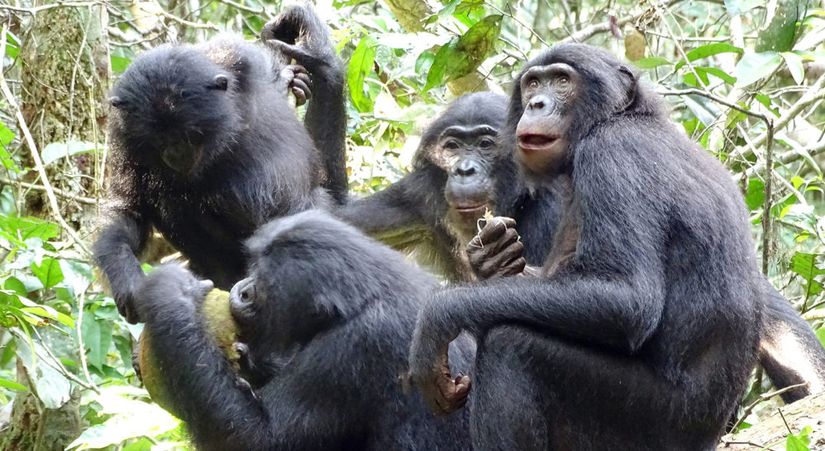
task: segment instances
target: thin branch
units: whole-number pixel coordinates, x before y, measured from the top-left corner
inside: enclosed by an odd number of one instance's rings
[[[792,385],[767,393],[762,394],[753,402],[744,409],[742,414],[730,430],[734,430],[747,418],[757,405],[774,397],[794,389],[807,386],[807,383],[801,383]]]
[[[33,16],[40,12],[51,9],[63,7],[75,8],[78,7],[88,7],[105,4],[103,1],[73,2],[68,2],[58,1],[54,3],[28,8],[6,5],[0,5],[0,10],[4,10],[21,13],[29,14]]]
[[[93,198],[77,195],[58,188],[53,188],[54,194],[63,198],[75,201],[82,204],[91,205],[97,205],[97,200]],[[38,191],[46,191],[46,188],[42,185],[33,184],[0,176],[0,183],[12,186],[17,186]]]

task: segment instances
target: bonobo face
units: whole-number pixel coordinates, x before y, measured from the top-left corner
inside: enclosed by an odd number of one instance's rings
[[[238,119],[232,99],[233,75],[212,62],[204,55],[186,48],[173,48],[165,47],[150,51],[133,63],[114,88],[110,102],[113,107],[113,131],[132,153],[131,157],[151,167],[169,170],[180,176],[195,176],[220,152],[232,141]]]
[[[437,144],[439,154],[444,162],[444,169],[448,171],[448,176],[444,194],[450,208],[451,223],[456,223],[470,230],[474,230],[476,220],[481,217],[487,209],[491,210],[492,184],[490,177],[490,166],[499,147],[498,131],[490,125],[477,125],[475,126],[450,126],[442,133]]]
[[[569,65],[562,63],[555,63],[547,65],[531,67],[520,78],[521,100],[524,111],[518,123],[516,133],[518,148],[517,157],[522,165],[532,172],[543,174],[558,172],[565,163],[568,147],[569,130],[571,126],[571,107],[578,97],[581,81],[579,74]]]

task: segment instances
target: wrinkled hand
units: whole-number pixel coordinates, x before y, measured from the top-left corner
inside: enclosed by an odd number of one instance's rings
[[[470,265],[477,277],[481,280],[498,277],[507,277],[522,273],[526,265],[526,261],[524,257],[524,247],[519,235],[515,228],[516,223],[514,219],[506,217],[495,217],[488,220],[482,229],[470,242],[467,247],[467,253]]]
[[[136,324],[143,321],[139,316],[135,307],[135,289],[129,289],[119,293],[114,293],[114,298],[119,314],[124,317],[127,322],[131,324]]]
[[[154,269],[144,280],[140,287],[135,293],[133,306],[143,321],[148,321],[153,309],[160,305],[174,304],[174,308],[180,308],[194,311],[198,303],[204,299],[208,292],[215,287],[210,280],[199,280],[189,271],[178,264],[165,264]]]
[[[300,106],[306,103],[306,101],[312,97],[311,88],[310,90],[311,82],[309,75],[304,67],[299,65],[288,65],[283,68],[279,75],[279,91],[284,92],[290,92],[295,96],[296,102],[296,106]]]
[[[328,34],[326,26],[309,6],[294,5],[286,9],[272,21],[266,24],[262,30],[261,35],[262,40],[272,49],[297,62],[315,76],[332,64],[338,61]]]
[[[410,364],[409,379],[412,384],[420,390],[424,399],[433,412],[439,415],[444,415],[454,412],[465,405],[471,388],[471,381],[469,376],[459,374],[454,378],[450,371],[448,352],[449,344],[455,337],[449,338],[442,341],[435,338],[435,334],[426,327],[430,325],[428,309],[425,309],[419,317],[414,336],[409,359]]]

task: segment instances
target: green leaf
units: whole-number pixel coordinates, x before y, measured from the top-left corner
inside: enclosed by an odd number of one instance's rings
[[[23,245],[24,242],[32,238],[38,238],[43,241],[47,241],[58,236],[61,230],[58,225],[38,218],[30,217],[4,216],[0,215],[0,236],[3,236],[18,244]]]
[[[783,52],[790,51],[793,47],[797,37],[797,31],[798,23],[805,17],[807,0],[784,0],[775,3],[777,4],[770,22],[764,30],[760,30],[755,48],[756,52],[764,52],[768,51]]]
[[[747,192],[746,193],[745,198],[747,206],[750,210],[755,210],[763,205],[765,197],[765,184],[761,179],[755,178],[750,178],[748,182]]]
[[[787,438],[786,445],[786,451],[810,451],[809,446],[810,442],[810,438],[809,436],[812,430],[811,426],[806,426],[797,434],[789,434]]]
[[[123,56],[111,55],[110,59],[112,71],[115,74],[120,74],[124,73],[132,61],[131,59]]]
[[[374,99],[370,98],[366,88],[366,78],[369,73],[373,71],[377,46],[377,44],[370,36],[363,36],[352,55],[347,70],[347,77],[350,94],[353,104],[359,111],[364,112],[372,111],[374,103]]]
[[[44,165],[48,165],[53,162],[61,158],[95,151],[98,147],[102,147],[95,143],[78,141],[71,141],[67,143],[60,142],[48,144],[41,153],[41,157]]]
[[[779,54],[775,52],[766,52],[762,53],[753,53],[747,54],[740,60],[735,69],[737,81],[736,85],[740,87],[745,87],[750,85],[759,80],[772,74],[781,63],[782,60]]]
[[[816,330],[816,335],[821,345],[825,348],[825,326],[820,328]]]
[[[722,80],[726,83],[732,85],[736,84],[736,78],[728,74],[721,69],[714,67],[695,67],[696,71],[704,75],[706,80],[708,74],[713,76]]]
[[[783,52],[781,54],[787,66],[790,73],[794,80],[797,84],[801,84],[804,80],[805,73],[803,65],[802,57],[794,53],[790,52]]]
[[[502,15],[492,15],[484,18],[458,38],[453,40],[441,47],[436,54],[427,76],[425,91],[449,81],[465,76],[475,70],[486,58],[492,50],[501,30]]]
[[[698,47],[689,51],[686,53],[687,61],[692,62],[704,58],[723,53],[743,53],[742,49],[733,45],[728,43],[721,42],[719,43],[714,43]],[[675,69],[677,70],[686,64],[686,60],[681,60],[676,64]]]
[[[0,387],[15,391],[24,392],[28,391],[27,387],[17,382],[4,378],[0,378]]]
[[[62,281],[64,277],[58,260],[50,257],[45,257],[40,265],[33,263],[31,266],[32,272],[43,284],[45,288],[50,288],[56,285]]]
[[[662,57],[655,56],[651,57],[642,58],[634,62],[637,67],[641,69],[650,69],[665,65],[672,65],[673,63]]]

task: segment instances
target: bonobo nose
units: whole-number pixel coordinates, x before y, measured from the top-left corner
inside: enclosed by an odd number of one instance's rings
[[[230,301],[233,303],[250,303],[254,298],[254,278],[245,278],[234,285],[230,292]]]
[[[529,100],[527,108],[530,110],[540,111],[544,109],[549,104],[549,100],[546,96],[542,95],[536,95]]]
[[[465,159],[458,162],[454,168],[454,174],[456,175],[465,177],[474,175],[477,171],[477,165],[473,160]]]

